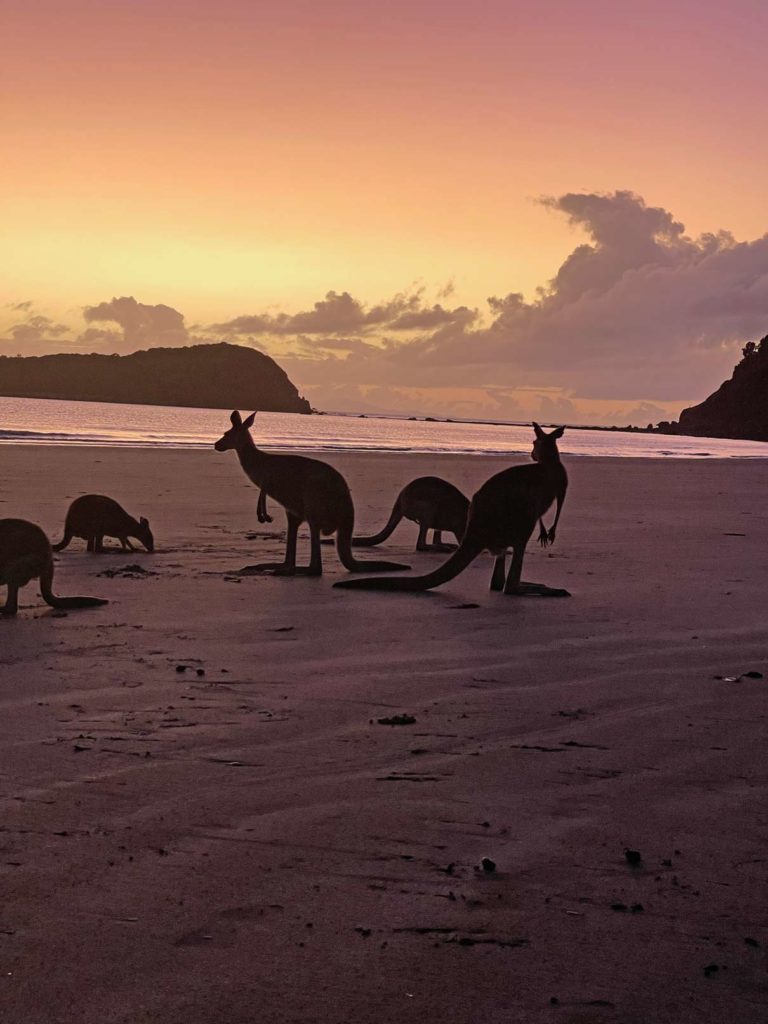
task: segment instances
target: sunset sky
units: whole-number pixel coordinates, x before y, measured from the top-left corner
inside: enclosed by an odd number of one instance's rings
[[[518,418],[534,415],[577,422],[657,421],[708,395],[730,373],[743,342],[768,334],[768,7],[758,0],[649,0],[630,6],[612,2],[337,2],[233,0],[135,0],[121,5],[94,0],[3,0],[1,235],[0,352],[115,351],[212,339],[252,344],[276,357],[303,393],[319,408]]]

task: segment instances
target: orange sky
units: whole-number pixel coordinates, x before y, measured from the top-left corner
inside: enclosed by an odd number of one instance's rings
[[[3,5],[2,120],[3,266],[4,329],[19,321],[11,305],[31,300],[39,313],[82,331],[81,309],[126,294],[147,305],[166,304],[184,313],[188,325],[224,322],[249,313],[308,310],[331,289],[374,305],[421,282],[430,305],[447,282],[453,282],[452,304],[486,309],[486,298],[520,291],[531,301],[590,230],[533,201],[538,197],[632,189],[650,206],[668,209],[692,237],[726,228],[739,240],[756,241],[768,230],[766,9],[762,3],[647,2],[629,11],[612,2],[351,3],[174,0],[116,5],[80,0],[6,0]],[[711,386],[698,379],[672,394],[623,393],[616,403],[698,399]],[[535,379],[512,374],[505,386],[560,387],[579,402],[591,400],[555,373],[547,381],[539,370]],[[459,369],[442,387],[461,388],[467,380]],[[718,341],[727,348],[738,344],[732,328]],[[279,354],[285,348],[261,337],[259,346]],[[712,373],[734,363],[730,349]],[[370,388],[378,382],[359,380],[349,386]]]

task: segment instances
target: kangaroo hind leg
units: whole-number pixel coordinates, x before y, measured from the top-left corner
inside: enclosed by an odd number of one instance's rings
[[[293,571],[289,575],[297,575],[315,577],[322,576],[322,556],[320,528],[310,521],[309,526],[310,530],[311,552],[309,565],[305,567],[294,566]],[[274,571],[278,575],[283,575],[282,570],[278,569]]]
[[[528,582],[523,582],[521,578],[523,561],[525,550],[525,542],[514,545],[512,561],[503,590],[504,594],[510,596],[566,597],[572,596],[567,590],[560,588],[552,588],[544,584]]]
[[[438,529],[433,529],[433,538],[430,550],[434,552],[451,552],[457,549],[457,545],[449,542],[444,542],[442,539],[442,530]]]
[[[260,563],[246,566],[238,571],[237,575],[252,575],[269,572],[275,575],[296,575],[296,554],[298,529],[301,521],[297,516],[287,512],[287,530],[285,558],[282,563]]]
[[[494,566],[491,579],[490,586],[490,591],[502,591],[505,585],[506,553],[495,556]]]
[[[12,581],[8,581],[7,588],[7,597],[5,605],[0,608],[0,614],[10,617],[16,615],[18,610],[18,585]]]
[[[318,577],[322,575],[322,556],[320,528],[315,523],[310,522],[311,553],[309,566],[304,570],[299,570],[305,575]]]
[[[419,530],[416,545],[416,550],[420,552],[430,551],[430,547],[427,542],[427,527],[423,523],[419,523]]]

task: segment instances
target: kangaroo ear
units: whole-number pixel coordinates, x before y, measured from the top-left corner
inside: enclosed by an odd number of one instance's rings
[[[140,525],[144,526],[145,527],[149,527],[149,522],[147,518],[141,516],[140,521]]]
[[[541,427],[537,422],[533,421],[532,424],[535,434],[537,438],[542,438],[545,434]]]
[[[254,412],[243,422],[242,426],[246,429],[249,429],[253,424],[255,418],[256,412]]]
[[[557,439],[561,438],[563,436],[565,429],[565,425],[557,428],[551,432],[550,437]]]
[[[242,422],[240,412],[236,410],[231,413],[230,420],[233,426],[238,427],[240,426]]]

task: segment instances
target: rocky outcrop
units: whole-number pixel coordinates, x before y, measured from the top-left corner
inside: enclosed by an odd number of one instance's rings
[[[678,433],[692,435],[763,441],[768,441],[768,335],[759,342],[751,342],[744,347],[742,359],[735,368],[731,379],[724,382],[716,391],[700,404],[682,411],[677,428]]]

